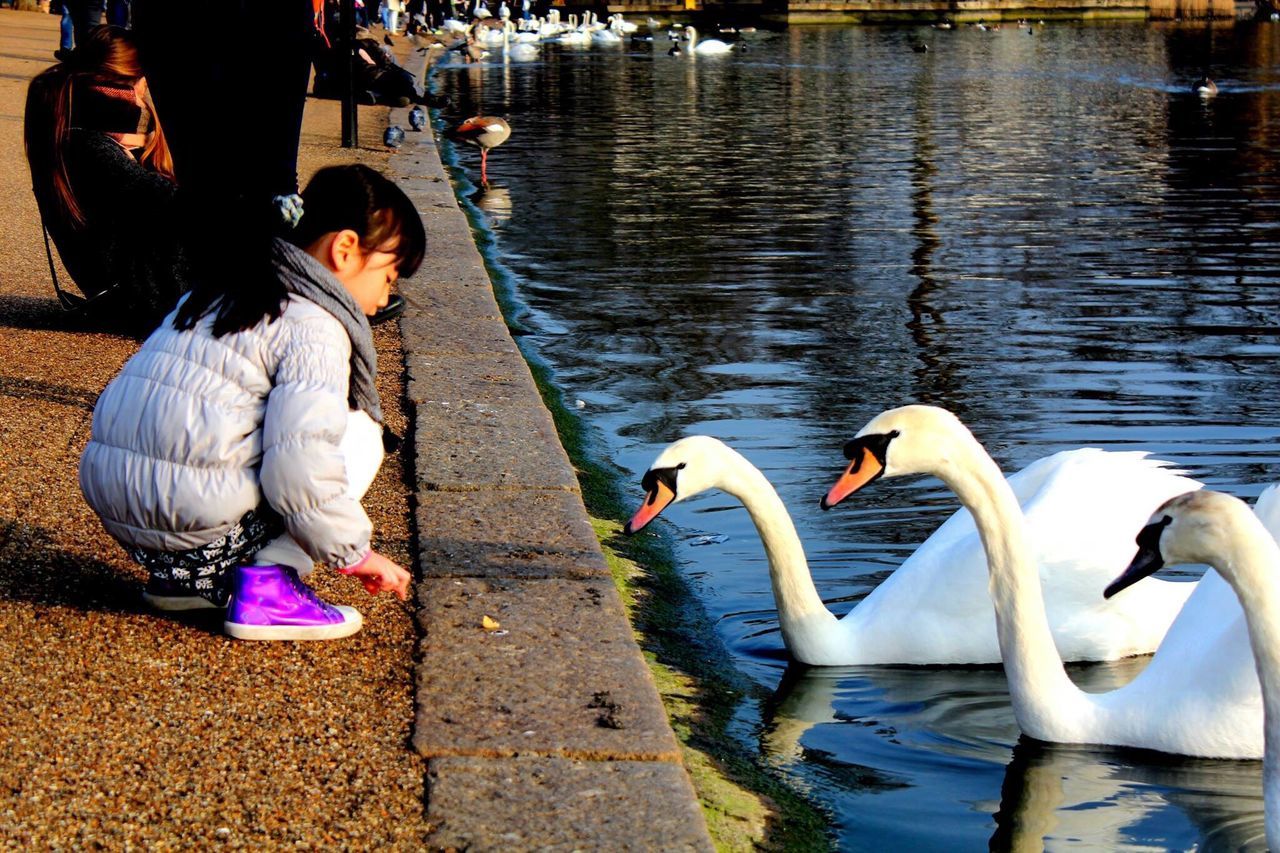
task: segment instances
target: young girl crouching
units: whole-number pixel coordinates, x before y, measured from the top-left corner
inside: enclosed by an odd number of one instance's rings
[[[425,254],[426,237],[415,207],[397,186],[368,167],[352,165],[319,170],[303,193],[303,217],[288,239],[275,241],[276,290],[229,281],[194,289],[127,363],[98,399],[79,474],[83,494],[106,528],[150,574],[143,597],[157,609],[226,608],[224,628],[233,638],[266,640],[308,640],[346,637],[358,631],[363,620],[354,608],[328,605],[302,580],[318,562],[359,579],[371,595],[387,589],[406,599],[410,574],[370,548],[372,526],[360,503],[382,460],[382,415],[375,386],[376,355],[367,318],[388,302],[393,282],[417,270]]]

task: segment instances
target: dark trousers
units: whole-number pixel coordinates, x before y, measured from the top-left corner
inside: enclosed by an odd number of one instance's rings
[[[142,65],[172,154],[177,182],[180,228],[197,286],[217,287],[234,277],[243,284],[261,280],[263,287],[272,287],[271,240],[281,229],[280,215],[270,200],[298,191],[298,149],[313,43],[312,4],[308,0],[221,0],[213,6],[191,0],[133,0],[132,19]],[[239,238],[240,247],[235,253],[225,250],[228,236]]]
[[[130,5],[129,0],[108,0],[106,12],[107,23],[117,27],[128,28],[130,24]]]
[[[211,23],[209,5],[188,0],[133,0],[133,23],[144,70],[172,152],[178,184],[191,192],[269,201],[272,196],[297,190],[297,154],[313,44],[312,7],[309,0],[219,0]]]
[[[76,45],[84,44],[89,30],[101,23],[104,9],[104,0],[64,0],[64,7],[70,15],[74,34],[74,40]]]

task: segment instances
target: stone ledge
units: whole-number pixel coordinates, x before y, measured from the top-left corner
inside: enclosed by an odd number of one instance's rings
[[[647,762],[586,762],[554,758],[487,760],[467,758],[437,758],[428,763],[427,819],[431,829],[426,841],[430,847],[464,850],[624,850],[703,851],[713,849],[684,769],[670,764]]]
[[[560,578],[609,577],[609,571],[593,530],[586,519],[579,496],[575,492],[540,490],[482,490],[471,492],[419,492],[416,518],[419,535],[418,565],[423,577],[537,578]]]
[[[414,430],[416,490],[449,490],[472,491],[479,488],[527,488],[578,491],[577,481],[549,414],[545,409],[520,404],[519,400],[436,399],[417,402]]]
[[[507,757],[536,755],[595,760],[653,760],[680,763],[680,753],[649,671],[634,639],[612,580],[493,580],[432,578],[418,584],[419,622],[423,631],[417,675],[418,706],[413,744],[423,756]],[[499,630],[485,630],[485,616],[498,623]]]

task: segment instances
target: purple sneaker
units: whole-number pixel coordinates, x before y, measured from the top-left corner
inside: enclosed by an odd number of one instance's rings
[[[348,637],[362,628],[362,616],[352,607],[331,605],[321,600],[312,588],[301,580],[294,569],[283,566],[244,566],[236,569],[232,593],[224,626],[226,633],[235,638],[249,640],[321,640]]]

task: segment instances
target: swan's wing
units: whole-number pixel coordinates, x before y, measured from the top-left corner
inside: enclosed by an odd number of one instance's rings
[[[1254,511],[1274,538],[1280,541],[1280,485],[1271,485],[1261,492],[1254,505]]]
[[[1025,514],[1029,507],[1043,501],[1046,495],[1062,494],[1064,471],[1073,472],[1072,463],[1082,455],[1089,458],[1106,452],[1092,449],[1059,452],[1036,460],[1006,478]],[[915,554],[948,547],[965,538],[977,536],[976,526],[968,509],[961,508],[954,513],[927,538]],[[1167,471],[1160,462],[1150,462],[1142,468],[1152,467]],[[1136,457],[1143,458],[1146,454],[1134,453]],[[907,567],[914,555],[902,565]]]
[[[841,621],[862,649],[874,650],[875,662],[920,663],[993,663],[1001,660],[989,592],[986,555],[970,511],[960,508],[935,530],[902,564]],[[1088,468],[1074,463],[1080,457],[1090,460],[1102,451],[1069,451],[1038,459],[1007,479],[1017,498],[1046,528],[1063,522],[1053,520],[1054,513],[1070,513],[1073,503],[1086,503]],[[1065,537],[1046,531],[1052,541],[1046,552],[1056,555],[1053,571],[1075,569],[1066,555],[1077,553],[1070,544],[1075,535]],[[1088,607],[1102,602],[1101,589],[1126,565],[1131,553],[1126,555],[1113,574],[1091,586]],[[1061,622],[1061,613],[1081,606],[1083,596],[1063,597],[1063,605],[1051,610]],[[1118,644],[1126,648],[1123,630],[1119,639],[1104,634],[1101,644],[1107,653]],[[1101,643],[1096,638],[1085,655],[1072,645],[1070,659],[1094,659],[1092,649]],[[1163,470],[1158,463],[1142,464],[1141,469]],[[1126,534],[1130,546],[1141,523]]]
[[[1101,660],[1151,652],[1156,648],[1192,591],[1195,584],[1152,579],[1140,590],[1127,590],[1107,601],[1101,594],[1106,585],[1123,571],[1136,552],[1135,537],[1156,509],[1170,498],[1202,486],[1142,452],[1117,452],[1086,448],[1058,453],[1046,459],[1051,463],[1036,492],[1023,502],[1030,543],[1037,553],[1047,612],[1059,650],[1065,660]]]
[[[1148,666],[1127,686],[1095,698],[1099,705],[1108,709],[1115,733],[1169,752],[1224,757],[1261,757],[1263,745],[1262,698],[1242,609],[1233,590],[1216,572],[1208,569],[1172,625]],[[1161,714],[1153,715],[1152,708],[1161,708]]]
[[[1103,600],[1102,589],[1125,569],[1135,550],[1134,539],[1155,508],[1169,498],[1201,486],[1141,452],[1111,452],[1087,448],[1058,453],[1037,460],[1007,479],[1027,518],[1029,540],[1039,559],[1049,621],[1061,654],[1068,660],[1105,660],[1153,651],[1195,585],[1150,579],[1140,595]],[[865,649],[875,646],[883,657],[874,662],[925,663],[986,663],[1000,660],[988,583],[986,555],[970,513],[962,508],[946,520],[926,541],[844,619],[847,628]]]

